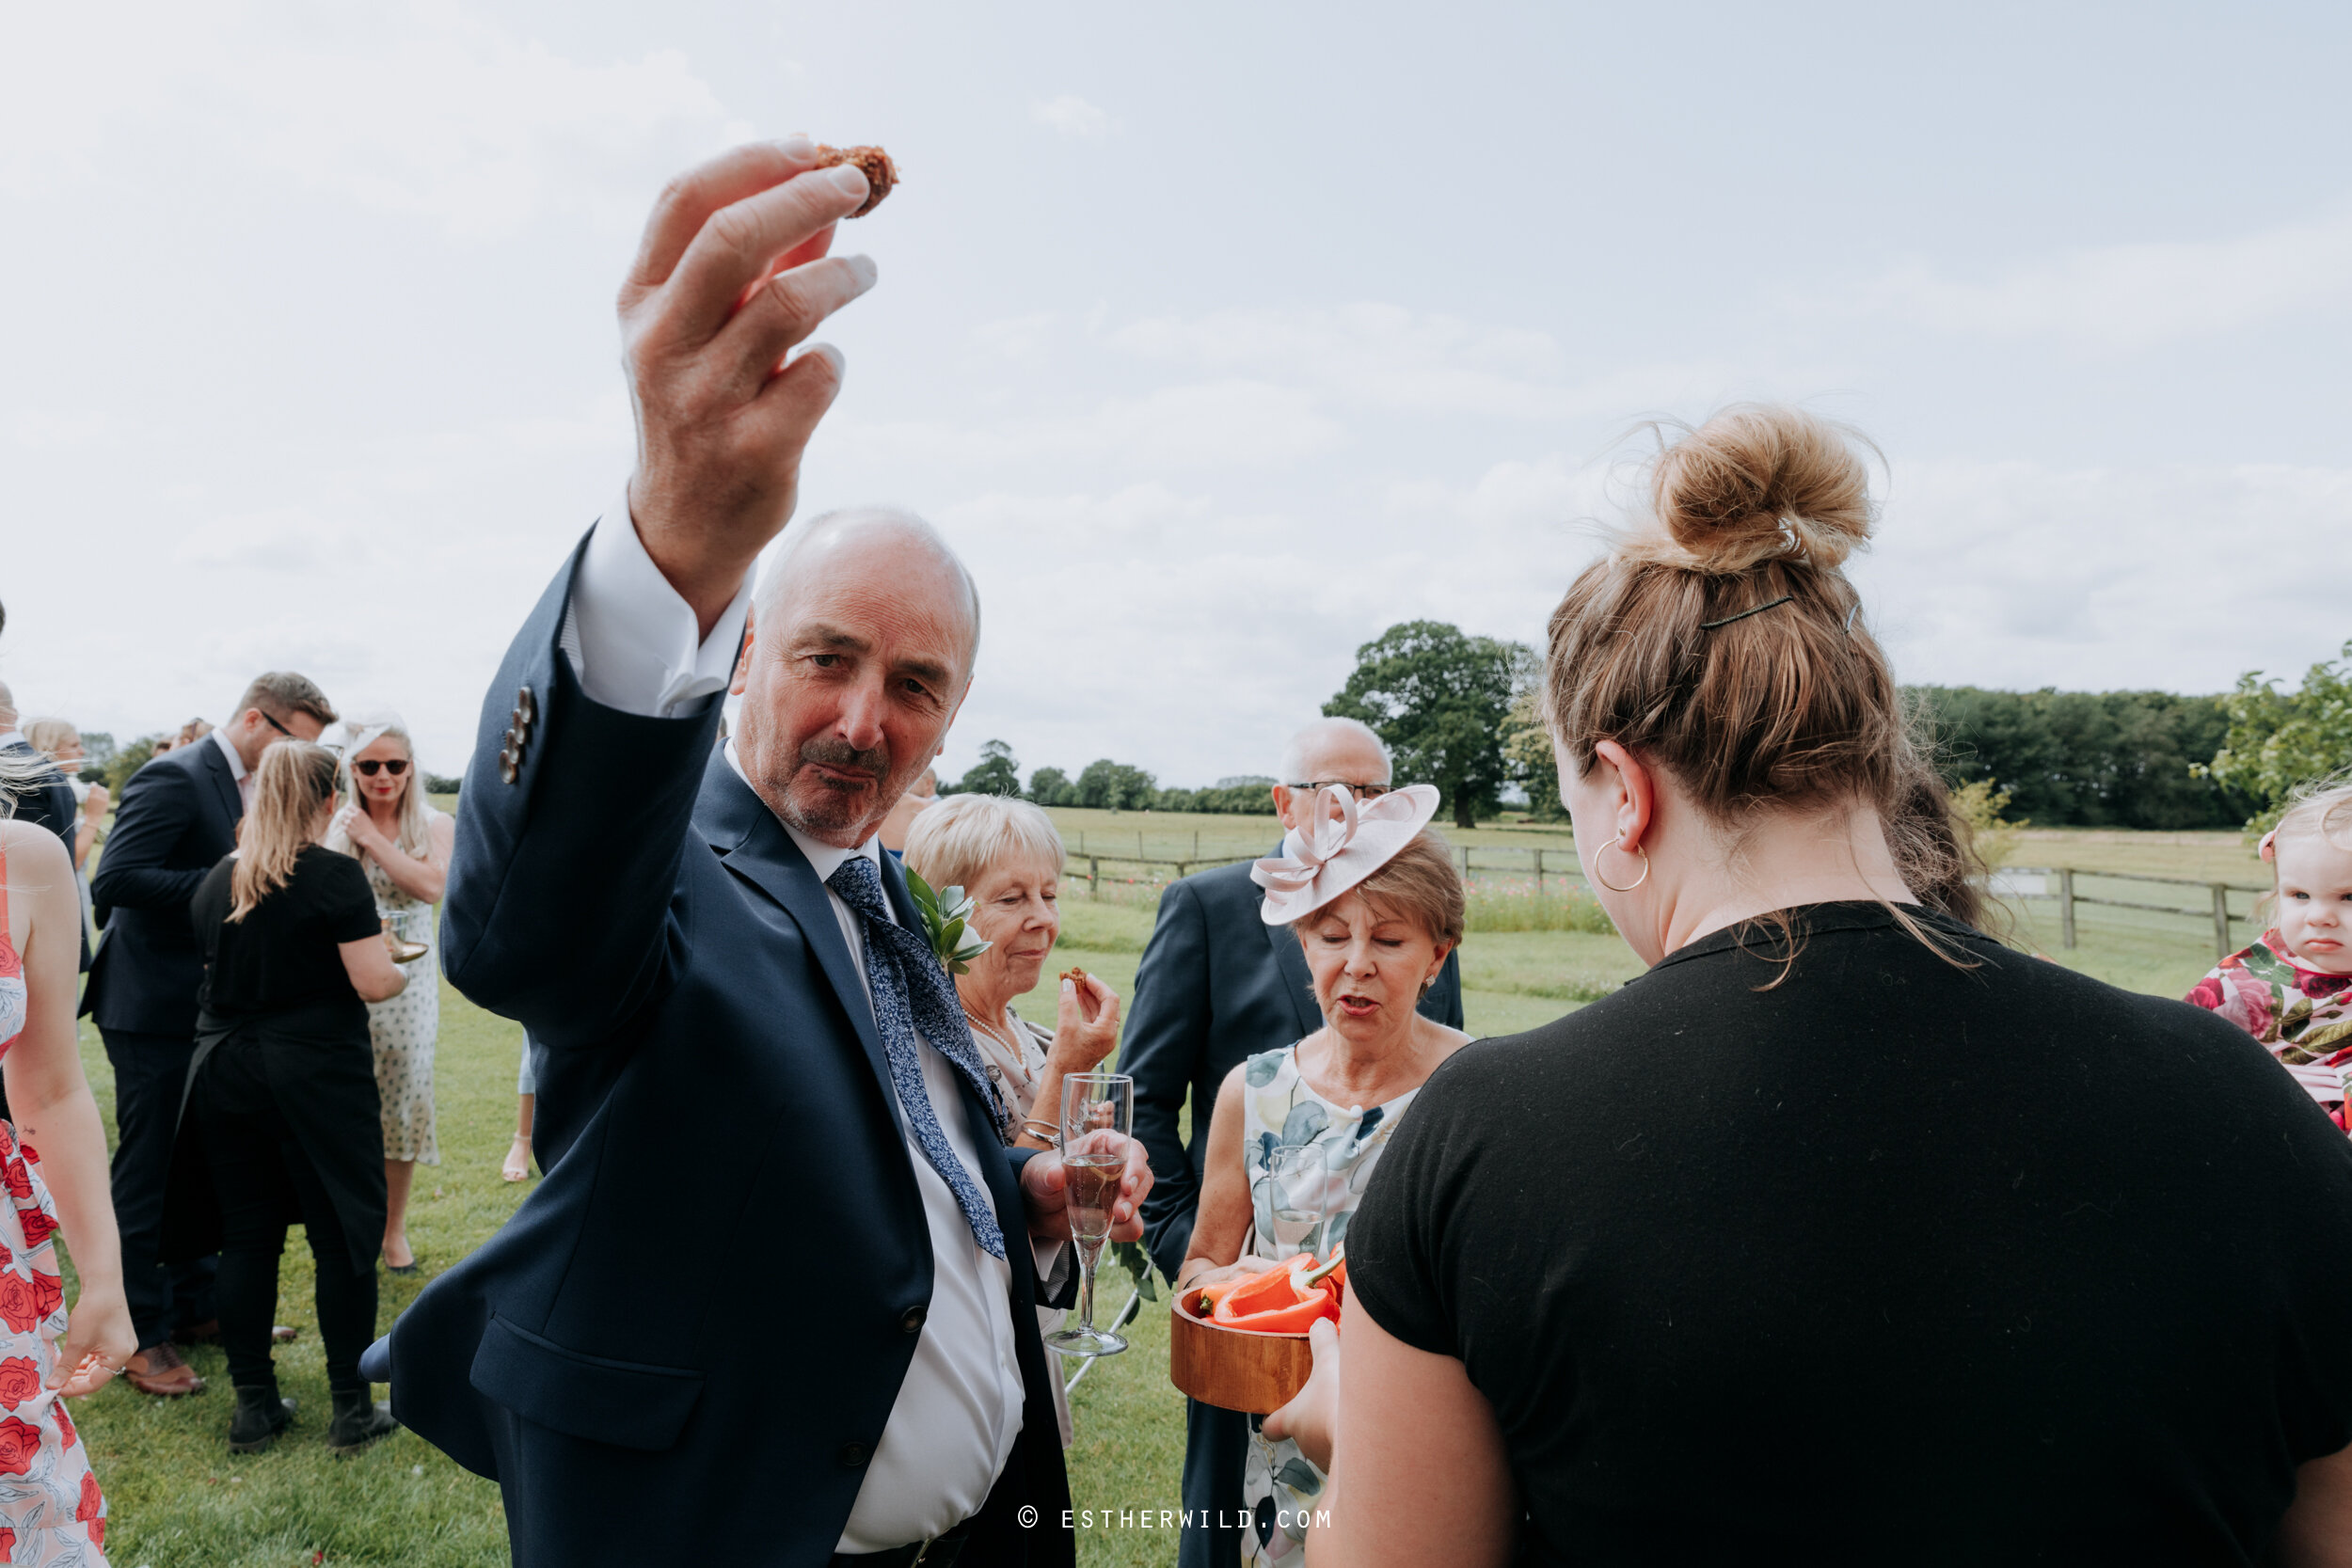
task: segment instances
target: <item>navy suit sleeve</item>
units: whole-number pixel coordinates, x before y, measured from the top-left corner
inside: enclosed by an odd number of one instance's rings
[[[183,911],[211,867],[174,868],[166,863],[199,808],[194,777],[182,768],[151,766],[139,768],[126,784],[111,832],[92,881],[93,900],[101,909],[125,908]]]
[[[1176,1277],[1187,1250],[1199,1196],[1200,1180],[1181,1133],[1180,1115],[1205,1059],[1211,1024],[1209,938],[1205,915],[1192,889],[1180,879],[1163,895],[1155,927],[1138,964],[1134,1001],[1120,1059],[1121,1069],[1135,1080],[1134,1130],[1145,1144],[1155,1182],[1144,1204],[1145,1243],[1157,1267],[1171,1280]]]
[[[1459,1030],[1464,1028],[1464,1006],[1460,961],[1460,949],[1458,944],[1449,956],[1429,999],[1429,1004],[1421,1009],[1424,1014],[1448,1026]]]
[[[480,1006],[521,1022],[543,1047],[559,1052],[610,1041],[641,1007],[662,993],[681,967],[691,916],[681,888],[681,867],[694,803],[715,742],[720,707],[715,696],[688,718],[647,718],[608,708],[588,698],[557,643],[580,552],[576,551],[512,644],[485,701],[474,752],[461,792],[444,918],[444,968],[453,984]],[[507,783],[499,760],[511,728],[525,731],[517,777]],[[517,706],[530,709],[529,723],[514,717]]]

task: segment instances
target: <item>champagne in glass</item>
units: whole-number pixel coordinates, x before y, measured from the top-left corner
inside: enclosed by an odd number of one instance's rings
[[[1107,1240],[1132,1139],[1133,1079],[1123,1074],[1094,1072],[1064,1076],[1059,1141],[1066,1183],[1067,1212],[1081,1271],[1078,1323],[1046,1336],[1045,1344],[1063,1354],[1081,1356],[1113,1355],[1128,1348],[1125,1338],[1093,1325],[1095,1275],[1103,1248]]]

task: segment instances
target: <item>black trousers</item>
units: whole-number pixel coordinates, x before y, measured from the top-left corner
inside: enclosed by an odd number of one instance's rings
[[[1186,1399],[1186,1449],[1182,1475],[1182,1504],[1189,1520],[1179,1537],[1178,1568],[1222,1568],[1238,1560],[1243,1528],[1243,1481],[1251,1417]]]
[[[199,1118],[221,1212],[224,1238],[217,1280],[222,1338],[233,1386],[257,1386],[274,1383],[271,1334],[289,1214],[300,1214],[315,1266],[315,1300],[331,1390],[367,1389],[358,1362],[374,1335],[378,1287],[371,1243],[367,1269],[357,1269],[338,1212],[315,1166],[300,1146],[262,1072],[260,1046],[248,1038],[230,1038],[215,1049],[199,1072],[189,1112]]]
[[[119,1142],[111,1164],[112,1199],[119,1231],[125,1292],[138,1343],[143,1349],[168,1341],[174,1331],[217,1317],[215,1292],[216,1258],[206,1257],[169,1266],[159,1261],[167,1186],[172,1163],[175,1133],[194,1045],[189,1037],[101,1029],[114,1075]]]

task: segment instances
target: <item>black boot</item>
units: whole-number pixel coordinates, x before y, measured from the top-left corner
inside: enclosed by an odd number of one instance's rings
[[[326,1440],[331,1451],[340,1455],[355,1454],[380,1438],[398,1429],[399,1423],[390,1414],[389,1404],[372,1402],[372,1389],[332,1390],[333,1415]]]
[[[296,1407],[294,1400],[281,1397],[274,1381],[264,1386],[240,1386],[235,1387],[236,1404],[228,1436],[230,1452],[256,1453],[267,1450],[275,1437],[289,1425]]]

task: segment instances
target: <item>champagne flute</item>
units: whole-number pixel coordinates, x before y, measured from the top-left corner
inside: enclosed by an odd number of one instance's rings
[[[1059,1143],[1066,1181],[1067,1213],[1081,1269],[1078,1324],[1046,1336],[1044,1343],[1062,1354],[1077,1356],[1119,1354],[1129,1347],[1125,1338],[1093,1325],[1093,1305],[1097,1265],[1108,1236],[1132,1139],[1133,1079],[1121,1073],[1069,1073],[1063,1080]]]

